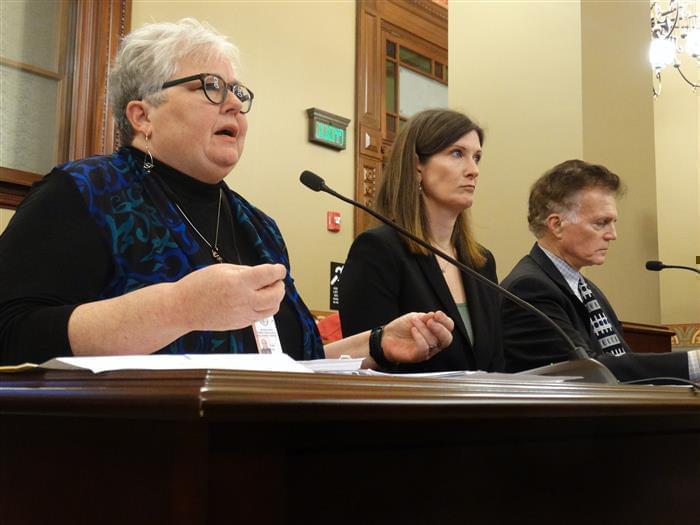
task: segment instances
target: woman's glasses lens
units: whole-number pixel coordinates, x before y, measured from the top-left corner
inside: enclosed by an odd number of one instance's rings
[[[220,77],[213,75],[209,75],[204,78],[204,85],[205,93],[210,100],[217,104],[222,104],[227,95],[227,85]],[[240,84],[233,84],[230,89],[243,105],[241,112],[246,113],[250,110],[252,103],[252,96],[250,91],[244,86]]]

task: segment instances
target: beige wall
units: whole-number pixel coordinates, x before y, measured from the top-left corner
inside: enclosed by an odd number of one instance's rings
[[[618,235],[604,266],[591,268],[585,272],[604,290],[622,319],[640,322],[659,323],[660,315],[658,275],[643,268],[646,260],[657,259],[658,247],[656,201],[653,99],[651,93],[652,75],[648,64],[647,53],[649,42],[649,6],[643,2],[602,2],[585,0],[581,2],[582,22],[584,160],[605,165],[620,176],[627,187],[627,193],[618,203],[619,220],[617,225]]]
[[[580,11],[577,3],[495,2],[450,2],[449,35],[449,103],[452,108],[463,111],[478,121],[486,130],[485,146],[473,215],[479,240],[495,253],[499,278],[504,278],[513,266],[530,248],[534,240],[526,225],[528,188],[537,176],[561,160],[581,157],[583,152]]]
[[[14,213],[12,210],[11,210],[0,208],[0,234],[3,232],[9,222],[10,219]]]
[[[545,170],[561,160],[577,157],[605,164],[622,176],[629,190],[619,204],[619,238],[611,250],[604,266],[586,270],[606,291],[623,319],[650,323],[697,321],[699,292],[690,286],[693,276],[663,275],[661,296],[658,275],[644,270],[644,261],[661,257],[680,262],[700,253],[698,166],[697,98],[688,100],[688,89],[682,101],[673,96],[666,117],[670,125],[655,157],[655,109],[650,92],[652,78],[647,61],[649,37],[649,8],[645,2],[455,2],[450,4],[450,106],[472,115],[486,127],[487,137],[479,190],[474,212],[477,235],[496,255],[501,279],[528,249],[533,240],[525,225],[528,186]],[[677,112],[684,122],[680,128],[670,123]]]
[[[315,107],[349,118],[354,118],[355,3],[351,1],[315,2],[212,1],[168,2],[134,0],[132,26],[136,28],[149,21],[173,21],[189,16],[208,21],[232,40],[242,50],[242,70],[240,77],[255,92],[255,105],[249,116],[249,130],[243,159],[227,179],[228,185],[276,219],[288,244],[294,276],[301,293],[310,309],[329,309],[329,261],[344,261],[352,238],[352,212],[350,207],[304,188],[298,181],[301,170],[309,169],[321,175],[335,190],[351,196],[354,190],[353,177],[354,121],[348,129],[348,147],[344,152],[338,152],[308,143],[306,108]],[[341,211],[343,221],[340,234],[328,233],[325,228],[326,210]]]
[[[654,104],[654,118],[655,124],[658,219],[659,231],[659,259],[666,263],[695,267],[695,257],[700,255],[700,151],[699,145],[700,99],[674,70],[662,72],[662,92]],[[664,270],[660,275],[661,323],[683,323],[700,322],[700,275],[678,270]],[[683,73],[696,82],[700,81],[697,67],[690,58],[682,62]]]

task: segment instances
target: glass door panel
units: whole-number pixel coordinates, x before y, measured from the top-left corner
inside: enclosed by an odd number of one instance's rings
[[[399,69],[399,84],[401,87],[401,93],[399,111],[401,117],[409,117],[418,112],[426,109],[435,108],[446,108],[448,103],[448,89],[447,85],[415,72],[402,66]]]

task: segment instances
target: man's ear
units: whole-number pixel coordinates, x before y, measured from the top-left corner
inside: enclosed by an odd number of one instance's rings
[[[152,133],[152,129],[151,122],[149,118],[149,112],[152,106],[145,102],[140,100],[132,100],[127,105],[125,114],[136,134],[142,134],[149,137]]]
[[[551,213],[545,220],[545,225],[549,233],[559,240],[561,238],[564,222],[563,218],[560,214],[556,213]]]

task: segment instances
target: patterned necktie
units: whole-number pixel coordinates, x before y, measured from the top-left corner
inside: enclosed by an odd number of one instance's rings
[[[592,291],[584,280],[581,277],[578,282],[578,287],[584,304],[588,312],[592,329],[601,349],[605,353],[611,354],[617,357],[625,353],[625,349],[615,329],[610,323],[606,315]]]

